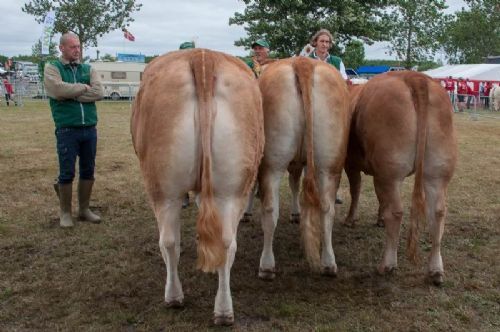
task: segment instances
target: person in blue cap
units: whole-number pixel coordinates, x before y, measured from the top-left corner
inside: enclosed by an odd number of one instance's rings
[[[253,42],[251,46],[254,54],[251,60],[247,64],[252,70],[257,78],[259,77],[262,71],[262,66],[271,62],[275,60],[269,58],[269,51],[270,47],[268,42],[264,39],[259,39]]]

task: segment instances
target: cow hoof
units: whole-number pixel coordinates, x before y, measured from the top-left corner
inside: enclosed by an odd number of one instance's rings
[[[436,286],[440,286],[442,285],[444,280],[442,272],[430,272],[429,274],[429,278],[432,283]]]
[[[379,266],[377,269],[378,274],[381,275],[388,275],[392,274],[396,270],[396,266]]]
[[[270,281],[275,279],[275,270],[274,268],[268,269],[263,269],[259,268],[259,270],[258,277],[261,279]]]
[[[337,276],[337,268],[332,266],[333,267],[323,267],[321,273],[322,275],[327,277],[336,278]]]
[[[299,224],[300,222],[300,214],[298,213],[292,213],[290,216],[290,220],[289,218],[290,223],[295,224]]]
[[[252,213],[247,213],[245,212],[243,216],[240,220],[240,222],[247,223],[252,221]]]
[[[183,308],[184,306],[183,300],[170,300],[165,302],[167,308],[175,308],[173,309]]]
[[[215,315],[214,318],[214,324],[218,326],[232,326],[234,323],[234,316],[232,315]]]

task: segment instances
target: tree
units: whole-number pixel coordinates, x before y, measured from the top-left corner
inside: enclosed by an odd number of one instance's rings
[[[439,37],[445,25],[445,18],[444,9],[447,8],[444,0],[394,0],[389,11],[388,23],[390,27],[389,31],[390,53],[395,55],[404,62],[404,66],[408,69],[412,68],[416,62],[426,60],[434,56],[435,52],[440,48]]]
[[[100,58],[101,61],[105,61],[114,62],[116,61],[116,57],[115,57],[108,53],[107,53],[101,57]]]
[[[32,47],[32,56],[39,61],[35,61],[38,62],[42,59],[41,50],[42,52],[42,42],[43,41],[39,40]],[[49,55],[45,58],[48,59],[53,59],[57,58],[58,54],[57,44],[53,42],[50,42],[49,49]]]
[[[484,62],[484,57],[491,55],[500,55],[500,24],[500,0],[465,0],[471,8],[468,10],[464,8],[448,21],[441,38],[443,49],[450,63],[480,63]]]
[[[235,42],[235,45],[250,47],[251,42],[259,38],[266,38],[270,43],[271,47],[279,57],[287,57],[298,53],[308,43],[311,36],[322,27],[331,31],[335,36],[335,49],[331,52],[339,54],[339,44],[344,44],[352,38],[357,37],[370,43],[384,39],[386,28],[383,9],[389,1],[383,0],[369,0],[365,1],[351,0],[242,0],[247,5],[243,13],[236,13],[229,21],[230,25],[243,25],[248,34],[248,38],[243,38]]]
[[[2,65],[6,63],[9,58],[9,57],[2,55],[0,55],[0,62]]]
[[[22,6],[22,11],[34,16],[37,23],[42,23],[48,11],[54,10],[56,19],[54,29],[54,33],[64,33],[70,31],[74,32],[79,38],[82,46],[82,50],[87,46],[97,46],[97,37],[101,37],[108,32],[127,26],[133,21],[131,14],[135,11],[139,11],[142,5],[133,0],[32,0]]]
[[[363,64],[365,56],[364,46],[362,42],[357,40],[352,40],[347,43],[343,57],[343,61],[346,67],[353,68],[357,68]]]
[[[145,56],[145,63],[148,63],[155,59],[155,58],[159,56],[160,55],[155,55],[151,56]]]

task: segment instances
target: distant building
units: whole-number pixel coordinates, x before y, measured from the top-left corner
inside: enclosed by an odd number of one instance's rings
[[[132,54],[118,53],[117,56],[117,61],[126,62],[132,62],[141,63],[145,63],[145,55],[139,54]]]

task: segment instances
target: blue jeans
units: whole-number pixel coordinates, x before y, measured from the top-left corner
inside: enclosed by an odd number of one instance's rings
[[[55,133],[57,142],[57,150],[59,162],[59,172],[58,183],[62,184],[71,183],[75,175],[75,167],[77,155],[79,158],[79,171],[80,179],[87,180],[94,180],[94,175],[97,139],[97,133],[95,125],[87,127],[68,127],[55,129]]]

